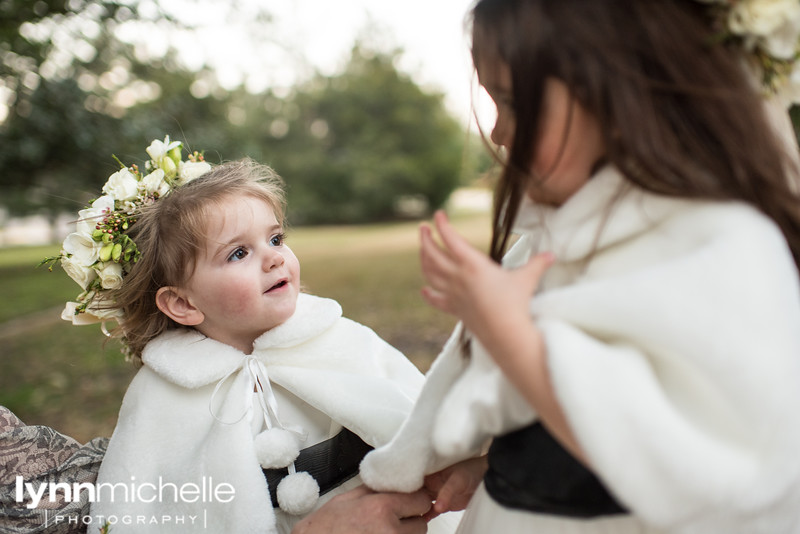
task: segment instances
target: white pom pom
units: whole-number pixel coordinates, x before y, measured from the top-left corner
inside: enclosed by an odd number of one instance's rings
[[[302,515],[311,511],[315,505],[319,497],[319,486],[316,480],[307,472],[299,472],[287,476],[278,484],[277,491],[277,498],[280,508],[287,513],[294,515]]]
[[[293,434],[285,429],[274,428],[260,433],[254,439],[254,446],[257,457],[262,467],[266,469],[287,467],[296,459],[299,453],[299,449],[297,440]]]

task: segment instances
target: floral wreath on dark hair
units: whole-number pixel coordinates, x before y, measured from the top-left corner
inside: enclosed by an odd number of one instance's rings
[[[710,6],[714,22],[720,39],[724,42],[735,42],[741,44],[749,56],[750,65],[768,93],[780,99],[786,106],[800,102],[800,19],[800,0],[695,0]]]
[[[57,256],[46,258],[39,265],[48,265],[51,272],[54,264],[59,263],[65,271],[82,289],[75,301],[68,301],[60,317],[77,325],[101,323],[106,334],[105,322],[109,320],[121,321],[123,312],[115,305],[114,292],[122,286],[123,279],[140,257],[140,251],[127,232],[136,221],[142,207],[168,195],[174,190],[209,171],[211,167],[197,150],[182,161],[182,142],[171,141],[167,135],[163,141],[155,140],[145,149],[151,159],[146,161],[143,173],[136,164],[127,166],[114,156],[121,168],[110,176],[102,189],[102,195],[91,202],[86,208],[79,211],[75,230],[64,239],[61,251]]]

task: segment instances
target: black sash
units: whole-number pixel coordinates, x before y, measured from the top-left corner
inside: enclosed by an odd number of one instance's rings
[[[348,429],[344,428],[341,432],[332,438],[301,450],[295,464],[297,472],[306,471],[315,478],[320,488],[320,495],[324,494],[345,482],[357,474],[360,462],[363,458],[372,448],[358,436]],[[288,467],[278,469],[263,469],[268,484],[273,507],[278,508],[277,493],[277,486],[284,477],[288,475]]]
[[[484,480],[487,491],[496,502],[507,507],[552,515],[587,518],[628,513],[608,491],[600,480],[565,450],[539,422],[530,426],[495,439],[490,448],[488,456],[489,467]]]

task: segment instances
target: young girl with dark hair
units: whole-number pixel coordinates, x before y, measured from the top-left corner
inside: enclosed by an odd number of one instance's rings
[[[466,244],[440,212],[434,219],[438,242],[429,226],[421,229],[425,300],[462,321],[430,371],[415,410],[391,443],[369,454],[362,463],[361,476],[374,490],[413,491],[424,486],[437,498],[432,515],[469,504],[458,532],[639,533],[800,533],[800,315],[800,209],[796,141],[786,142],[786,113],[770,111],[763,97],[784,98],[799,47],[800,5],[796,2],[661,0],[479,0],[472,11],[472,53],[479,80],[498,108],[491,136],[505,160],[496,190],[493,239],[489,258]]]

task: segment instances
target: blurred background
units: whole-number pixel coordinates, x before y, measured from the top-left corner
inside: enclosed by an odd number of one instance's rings
[[[128,165],[144,163],[149,142],[167,135],[216,163],[248,156],[273,167],[286,181],[289,204],[289,242],[301,261],[303,283],[309,292],[339,300],[346,315],[369,326],[402,351],[425,372],[454,325],[453,319],[427,307],[418,294],[422,283],[417,257],[418,227],[437,208],[447,208],[459,230],[481,249],[488,248],[491,161],[476,124],[491,124],[492,107],[474,83],[463,20],[473,0],[336,0],[0,0],[0,402],[30,424],[47,424],[82,441],[112,432],[122,396],[135,370],[96,326],[74,327],[59,319],[65,301],[75,298],[80,288],[59,269],[35,268],[42,258],[56,255],[78,212],[97,194],[108,176],[119,168],[112,154]]]
[[[417,226],[437,208],[447,208],[461,231],[477,246],[485,250],[489,239],[487,170],[492,164],[471,117],[472,77],[463,22],[470,0],[413,0],[397,3],[356,0],[230,0],[0,0],[0,401],[29,424],[47,424],[82,441],[112,432],[121,398],[135,369],[124,361],[115,342],[106,343],[98,326],[74,327],[59,319],[63,304],[76,296],[80,288],[57,267],[51,272],[35,266],[43,257],[56,255],[79,210],[96,196],[108,176],[119,168],[112,154],[127,164],[143,164],[149,142],[167,135],[214,163],[247,156],[272,166],[286,180],[289,203],[289,242],[301,260],[303,283],[310,292],[340,300],[346,315],[369,326],[409,356],[425,372],[454,325],[454,320],[426,306],[418,294],[422,283],[417,260]]]

